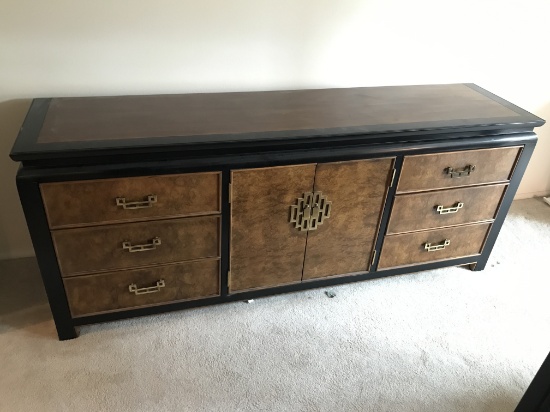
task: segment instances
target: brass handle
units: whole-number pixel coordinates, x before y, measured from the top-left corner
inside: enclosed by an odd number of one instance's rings
[[[451,167],[448,167],[443,171],[447,174],[452,178],[456,177],[459,178],[463,176],[468,176],[475,170],[476,166],[474,165],[469,165],[460,170],[455,170]]]
[[[446,249],[444,248],[450,244],[450,240],[449,239],[445,239],[444,241],[438,244],[432,246],[432,244],[430,243],[425,243],[424,248],[425,250],[429,252],[441,250]]]
[[[125,197],[116,197],[116,206],[120,206],[124,209],[136,209],[147,208],[152,207],[153,204],[157,202],[157,195],[148,195],[145,200],[141,201],[127,201]]]
[[[324,220],[329,218],[331,213],[332,202],[327,200],[327,198],[320,192],[305,192],[302,198],[297,198],[296,204],[290,206],[290,217],[289,222],[294,224],[295,228],[301,231],[312,231],[317,229],[319,225],[323,224]]]
[[[446,208],[442,205],[438,205],[436,206],[436,210],[440,215],[447,214],[457,213],[464,205],[464,203],[460,202],[456,202],[458,203],[454,206]]]
[[[151,293],[160,292],[160,289],[165,287],[165,281],[161,279],[161,280],[157,281],[155,286],[150,287],[138,288],[136,284],[130,284],[129,287],[129,292],[131,293],[135,293],[135,295],[139,295]]]
[[[138,245],[133,245],[128,241],[124,241],[122,244],[123,249],[128,251],[129,252],[133,253],[134,252],[140,252],[145,251],[152,250],[156,249],[156,246],[161,245],[161,239],[157,237],[156,237],[152,239],[150,243]]]

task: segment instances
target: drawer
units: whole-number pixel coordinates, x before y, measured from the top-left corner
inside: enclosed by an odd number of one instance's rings
[[[132,268],[147,265],[177,262],[202,258],[219,257],[220,237],[220,218],[216,216],[185,218],[82,228],[57,230],[52,232],[53,239],[62,276],[67,276],[118,269]]]
[[[385,236],[378,269],[382,269],[456,258],[476,255],[480,254],[491,223],[470,225],[395,235]],[[431,251],[426,248],[430,247]]]
[[[220,272],[218,259],[206,259],[192,262],[132,270],[128,270],[102,274],[81,276],[63,279],[72,316],[74,317],[103,312],[168,303],[178,301],[195,299],[212,296],[218,296],[220,292]]]
[[[478,184],[505,182],[510,179],[517,159],[522,147],[508,147],[433,154],[410,156],[405,157],[397,188],[397,193],[437,189]]]
[[[494,219],[506,188],[508,184],[499,184],[488,186],[478,186],[463,188],[411,194],[399,195],[395,198],[387,230],[387,234],[413,231],[421,229],[426,229],[484,221]]]
[[[106,223],[153,219],[158,218],[212,214],[220,212],[220,183],[221,175],[218,171],[210,173],[201,173],[124,178],[68,182],[45,183],[40,186],[50,228],[92,225]]]

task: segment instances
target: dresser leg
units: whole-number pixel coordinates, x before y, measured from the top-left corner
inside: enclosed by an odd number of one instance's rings
[[[71,324],[72,325],[58,325],[56,322],[56,327],[59,340],[61,341],[74,339],[78,337],[80,332],[79,328],[75,327]]]
[[[38,182],[33,179],[24,177],[24,171],[20,170],[17,177],[17,185],[32,242],[46,293],[57,331],[60,340],[75,339],[78,335],[75,328],[68,303],[62,278],[60,273],[43,203]]]
[[[482,261],[479,261],[475,263],[469,264],[469,269],[472,271],[481,271],[485,269],[486,264],[486,260]]]

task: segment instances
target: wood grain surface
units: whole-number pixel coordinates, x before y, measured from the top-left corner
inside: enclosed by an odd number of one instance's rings
[[[230,280],[230,292],[301,282],[307,232],[298,231],[289,221],[290,208],[303,193],[312,191],[314,182],[315,164],[232,171],[231,238],[230,267],[231,273]]]
[[[389,234],[433,228],[491,220],[495,217],[507,184],[488,185],[421,193],[400,195],[396,196],[394,202],[390,216],[387,232]],[[446,208],[455,206],[460,202],[464,204],[456,213],[442,214],[437,212],[436,207],[440,205]]]
[[[381,253],[378,269],[382,269],[409,265],[447,259],[478,255],[481,251],[488,231],[491,224],[489,223],[471,225],[394,235],[386,236],[384,242]],[[450,240],[450,244],[445,249],[429,252],[425,248],[425,243],[430,243],[434,245],[442,243],[446,239]]]
[[[206,216],[174,219],[83,228],[57,230],[52,232],[53,239],[62,275],[66,276],[118,269],[132,268],[146,265],[176,262],[209,257],[218,257],[220,245],[220,216]],[[123,249],[123,242],[128,241],[133,245],[147,244],[157,237],[161,240],[161,244],[154,249],[138,252],[133,252]]]
[[[496,148],[411,156],[405,157],[397,188],[397,193],[454,187],[485,183],[505,182],[509,180],[519,154],[521,147],[510,147],[506,148]],[[452,177],[445,171],[449,167],[459,171],[469,165],[474,165],[475,169],[469,176],[457,177]]]
[[[199,173],[123,178],[68,182],[44,183],[40,185],[50,227],[56,228],[115,222],[142,220],[156,218],[220,213],[220,187],[221,173],[213,173]],[[138,209],[124,209],[116,204],[116,197],[124,197],[127,202],[144,200],[150,195],[157,195],[157,202],[150,207]]]
[[[321,191],[332,204],[331,216],[316,230],[308,233],[303,279],[305,280],[354,272],[363,272],[368,270],[384,204],[393,168],[394,158],[318,164],[315,179],[315,191]]]
[[[451,126],[455,124],[465,125],[482,124],[510,121],[516,118],[523,119],[518,113],[464,84],[404,86],[255,92],[136,96],[53,98],[37,140],[38,144],[62,142],[117,140],[178,136],[232,135],[236,134],[302,130],[313,130],[364,127],[364,132],[369,132],[369,126],[389,125],[397,131],[402,124],[428,127],[431,122],[442,122]]]
[[[197,261],[139,269],[73,277],[63,279],[72,315],[76,317],[91,314],[137,307],[219,295],[220,291],[219,259],[206,259]],[[129,291],[129,286],[134,283],[137,288],[154,287],[159,280],[164,280],[166,287],[159,288],[158,292],[137,295]]]

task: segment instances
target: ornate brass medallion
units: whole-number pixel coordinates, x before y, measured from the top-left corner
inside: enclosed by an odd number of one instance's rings
[[[310,192],[304,193],[303,197],[297,199],[295,205],[290,206],[290,223],[293,223],[296,228],[301,231],[312,231],[317,229],[324,221],[326,219],[330,217],[332,202],[327,200],[327,198],[320,192]]]

